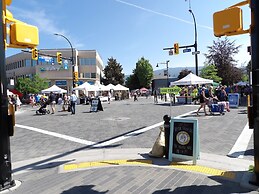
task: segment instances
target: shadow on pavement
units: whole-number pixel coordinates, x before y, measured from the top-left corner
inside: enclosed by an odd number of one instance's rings
[[[74,153],[87,149],[94,149],[107,148],[111,148],[120,146],[122,144],[118,144],[99,146],[97,147],[96,145],[106,142],[110,140],[112,140],[118,137],[127,135],[128,134],[134,136],[136,136],[141,134],[144,132],[136,133],[135,135],[134,132],[144,128],[147,126],[144,126],[124,133],[114,137],[98,142],[95,143],[95,144],[84,146],[80,148],[75,149],[64,153],[59,154],[43,160],[35,162],[31,164],[26,165],[12,170],[13,173],[18,172],[22,170],[29,169],[33,169],[38,167],[36,166],[40,166],[39,165],[47,162],[50,161],[67,156]],[[134,133],[133,134],[129,134],[132,133]]]
[[[246,193],[251,192],[256,190],[254,190],[249,188],[245,188],[240,186],[239,183],[230,181],[220,176],[211,176],[207,178],[209,178],[219,183],[218,185],[207,185],[208,183],[207,181],[203,183],[201,181],[200,185],[181,186],[181,185],[185,180],[182,180],[182,183],[180,182],[178,182],[173,186],[178,187],[174,190],[166,189],[153,192],[153,194],[168,193],[179,194],[186,193],[191,194],[210,193],[226,194],[235,193]],[[242,172],[233,172],[236,173],[244,173]]]
[[[95,187],[95,185],[87,185],[83,186],[76,186],[71,188],[67,190],[62,192],[61,194],[74,194],[78,193],[79,194],[79,193],[92,194],[104,194],[108,192],[108,190],[104,191],[105,192],[101,192],[94,190],[93,191],[93,187]]]

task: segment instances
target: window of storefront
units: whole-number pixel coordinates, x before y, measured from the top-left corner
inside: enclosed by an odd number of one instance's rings
[[[79,65],[96,65],[96,59],[94,58],[80,58],[79,61]]]

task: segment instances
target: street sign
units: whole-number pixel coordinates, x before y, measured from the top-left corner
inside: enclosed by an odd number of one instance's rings
[[[192,52],[192,55],[199,54],[200,54],[200,51],[195,51],[197,52]]]
[[[173,49],[170,49],[169,51],[169,55],[173,55],[174,53]]]
[[[190,52],[191,52],[191,49],[189,48],[185,48],[187,49],[183,49],[183,53]]]

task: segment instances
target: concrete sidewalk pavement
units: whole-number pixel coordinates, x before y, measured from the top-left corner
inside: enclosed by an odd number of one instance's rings
[[[223,156],[218,155],[201,153],[200,158],[194,167],[190,161],[175,161],[172,163],[164,158],[150,158],[148,155],[150,149],[132,148],[130,149],[95,149],[84,151],[76,152],[66,155],[63,154],[44,157],[13,163],[13,180],[21,181],[21,185],[9,193],[22,194],[29,193],[36,194],[77,193],[198,193],[258,193],[258,187],[248,184],[253,174],[248,172],[248,168],[252,163],[251,161]]]

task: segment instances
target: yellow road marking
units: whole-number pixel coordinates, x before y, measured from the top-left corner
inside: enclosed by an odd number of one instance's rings
[[[153,164],[153,160],[140,159],[136,159],[138,160],[111,160],[99,161],[87,162],[64,164],[63,168],[65,171],[69,171],[79,169],[83,169],[93,167],[116,166],[114,165],[149,165]],[[176,163],[174,162],[170,164],[169,165],[169,166],[177,169],[184,169],[182,170],[197,172],[210,175],[217,176],[222,176],[231,179],[235,179],[236,174],[233,172],[225,171],[213,168],[189,164]]]
[[[188,164],[171,163],[170,166],[171,166],[177,169],[182,169],[184,170],[198,172],[215,176],[222,176],[231,179],[235,179],[235,175],[237,175],[233,172],[225,171],[213,168],[201,166]]]
[[[152,164],[152,160],[146,160],[142,159],[144,160],[109,160],[103,161],[91,162],[73,163],[64,165],[64,170],[69,170],[80,169],[92,167],[97,167],[113,165],[121,165],[125,164],[130,165],[145,165]]]

